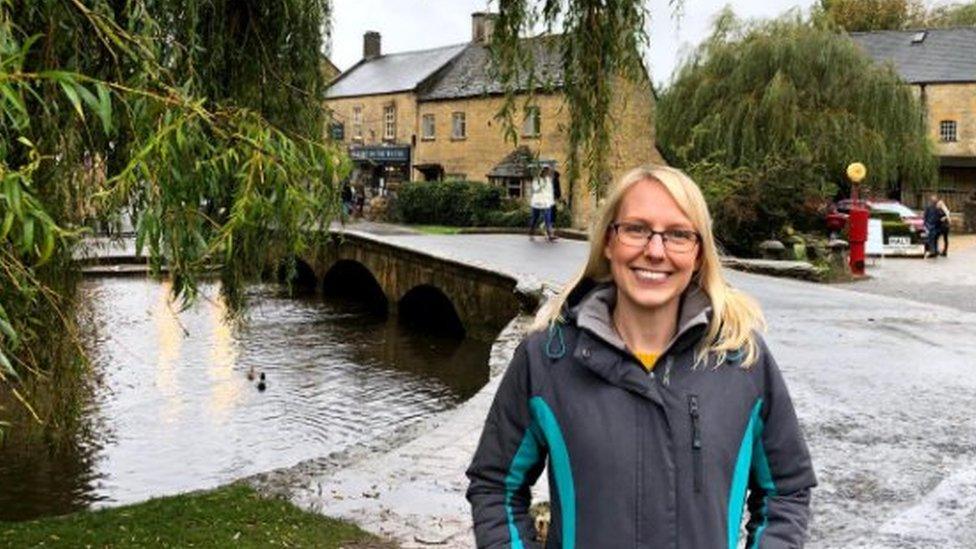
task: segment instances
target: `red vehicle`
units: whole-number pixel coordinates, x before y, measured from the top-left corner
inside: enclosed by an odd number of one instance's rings
[[[923,217],[910,208],[895,200],[872,200],[863,201],[871,213],[897,213],[903,222],[907,224],[912,231],[918,233],[923,240],[926,234]],[[847,222],[848,214],[853,203],[851,199],[844,199],[832,205],[828,210],[825,216],[825,220],[828,231],[833,232],[839,232],[843,230]]]

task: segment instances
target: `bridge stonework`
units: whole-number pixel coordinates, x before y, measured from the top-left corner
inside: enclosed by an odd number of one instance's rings
[[[385,295],[390,309],[395,312],[402,299],[412,290],[422,286],[432,287],[440,291],[451,303],[467,334],[473,337],[493,339],[498,333],[520,310],[520,304],[525,302],[516,293],[516,281],[510,277],[409,249],[348,233],[335,236],[320,248],[300,258],[311,267],[320,284],[336,264],[343,261],[352,261],[360,264],[369,271]]]

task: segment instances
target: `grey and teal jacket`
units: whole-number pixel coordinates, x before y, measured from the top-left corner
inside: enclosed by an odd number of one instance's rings
[[[704,335],[711,313],[710,301],[701,289],[689,289],[682,298],[677,332],[649,374],[612,328],[611,314],[617,294],[613,284],[580,285],[571,295],[561,323],[546,331],[532,333],[522,341],[501,381],[467,475],[471,481],[466,495],[472,506],[478,548],[539,547],[529,511],[531,487],[547,464],[552,513],[546,547],[611,549],[620,548],[736,548],[744,533],[747,546],[765,549],[803,547],[809,516],[810,493],[816,482],[809,455],[783,377],[761,338],[759,361],[747,369],[740,367],[741,352],[718,365],[711,355],[707,364],[695,366],[695,347]]]

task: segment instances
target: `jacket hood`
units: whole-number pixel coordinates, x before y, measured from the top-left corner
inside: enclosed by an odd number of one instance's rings
[[[617,298],[617,286],[612,282],[596,283],[588,279],[580,283],[570,294],[567,304],[567,319],[574,320],[578,327],[585,330],[621,352],[628,353],[626,345],[613,326],[612,314]],[[693,284],[682,294],[676,332],[666,349],[671,347],[684,335],[697,326],[707,326],[712,314],[711,302],[708,296],[698,285]]]

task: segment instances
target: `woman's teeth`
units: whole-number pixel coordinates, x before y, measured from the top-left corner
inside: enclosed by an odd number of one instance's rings
[[[667,278],[668,274],[663,272],[650,271],[641,269],[634,269],[636,276],[640,279],[645,280],[656,281],[663,280]]]

